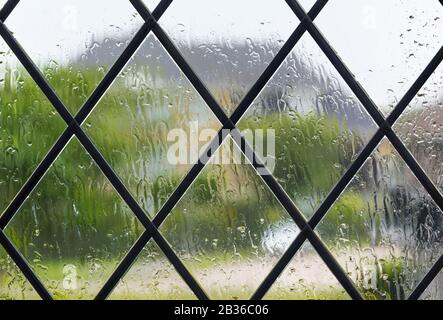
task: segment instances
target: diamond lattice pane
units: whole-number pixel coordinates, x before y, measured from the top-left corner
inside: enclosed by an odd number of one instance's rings
[[[122,279],[109,298],[119,300],[123,299],[150,300],[193,300],[197,298],[167,259],[165,255],[153,241],[150,241],[141,253],[131,268]]]
[[[0,39],[0,147],[2,151],[0,155],[0,206],[0,213],[4,210],[33,172],[59,136],[65,126],[61,118],[53,107],[8,47],[4,41]]]
[[[336,257],[342,266],[350,275],[360,290],[367,299],[405,299],[412,291],[443,252],[441,244],[443,233],[443,214],[409,169],[388,140],[383,140],[356,176],[326,215],[324,219],[318,227],[318,232]]]
[[[272,160],[275,152],[275,161],[270,161],[268,167],[288,194],[307,217],[311,217],[317,208],[376,131],[376,125],[321,51],[310,35],[306,34],[301,39],[240,122],[239,126],[251,144],[263,145],[267,143],[267,151],[263,147],[261,153],[263,159],[268,158]],[[272,134],[275,134],[275,151],[273,147]]]
[[[240,154],[241,152],[229,137],[199,176],[159,229],[184,263],[210,296],[214,299],[245,299],[251,296],[298,233],[298,229],[250,164]]]
[[[350,297],[308,241],[300,249],[264,297],[265,300],[345,300],[351,299]]]
[[[217,1],[195,0],[175,0],[159,22],[170,35],[180,51],[222,106],[228,113],[232,112],[249,89],[262,73],[290,35],[296,28],[298,21],[284,1],[250,0],[237,1],[233,0]]]
[[[397,0],[363,0],[357,1],[337,0],[328,3],[317,18],[315,22],[362,85],[383,112],[387,114],[402,97],[425,67],[443,44],[443,6],[436,0],[409,1]]]
[[[436,185],[443,193],[443,64],[441,64],[429,79],[413,101],[394,125],[394,130],[403,141],[419,163]]]
[[[135,241],[142,231],[141,225],[110,184],[78,141],[73,139],[7,227],[5,232],[22,253],[41,280],[56,299],[92,299],[112,272],[116,265]]]
[[[186,174],[197,160],[201,149],[208,139],[205,133],[212,132],[214,136],[221,125],[202,99],[177,67],[154,35],[150,34],[118,78],[113,84],[83,127],[117,173],[123,180],[139,203],[151,217],[155,215]]]
[[[70,110],[74,113],[83,104],[110,67],[122,52],[135,33],[141,26],[143,21],[129,1],[113,1],[111,6],[108,0],[78,0],[74,1],[68,0],[21,0],[6,22],[6,23],[25,50],[38,65],[47,79]]]

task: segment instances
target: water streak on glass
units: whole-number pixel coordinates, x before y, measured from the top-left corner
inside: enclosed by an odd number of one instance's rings
[[[311,217],[317,208],[376,131],[376,125],[310,36],[305,34],[240,122],[239,127],[243,130],[275,130],[276,141],[275,150],[275,166],[274,175],[307,218]],[[251,144],[262,145],[260,138],[247,137]],[[267,150],[262,155],[266,156]]]
[[[286,226],[289,216],[272,194],[250,164],[243,162],[239,164],[221,164],[217,162],[208,164],[159,229],[175,251],[212,299],[245,299],[251,296],[298,233],[296,226]],[[214,155],[214,159],[236,159],[240,151],[231,139],[226,139],[222,146],[224,152]]]
[[[422,300],[443,300],[443,272],[440,272],[431,283],[427,289],[423,292],[419,299]]]
[[[207,129],[213,129],[215,134],[221,125],[202,99],[169,56],[155,36],[151,33],[100,102],[88,120],[83,126],[106,159],[121,178],[141,205],[151,217],[155,215],[196,161],[202,148],[210,139],[204,135]],[[168,154],[178,142],[186,159],[177,163],[169,161]],[[186,138],[180,140],[181,132]],[[174,132],[178,133],[177,138]]]
[[[366,299],[406,299],[415,287],[443,252],[442,242],[443,230],[443,214],[409,169],[388,140],[384,139],[324,218],[317,230],[321,237],[363,294]]]
[[[110,184],[78,141],[73,139],[4,231],[24,257],[55,299],[89,299],[93,298],[143,230],[141,225]]]

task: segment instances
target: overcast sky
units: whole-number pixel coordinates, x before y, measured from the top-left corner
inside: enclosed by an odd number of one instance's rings
[[[443,9],[438,0],[334,0],[329,2],[316,21],[319,27],[349,67],[357,76],[377,102],[382,104],[392,100],[388,95],[398,96],[397,92],[405,90],[443,43]],[[86,46],[93,39],[98,40],[114,35],[118,38],[125,38],[143,22],[125,0],[21,0],[16,10],[8,19],[6,23],[23,45],[27,52],[40,62],[51,59],[62,61],[73,55],[77,56],[85,51],[94,49]],[[223,38],[251,38],[262,39],[278,37],[285,41],[299,21],[287,7],[284,1],[270,0],[175,0],[160,22],[173,38],[194,39],[201,41],[211,41]],[[159,0],[145,0],[151,10]],[[302,0],[303,4],[307,10],[314,0]]]

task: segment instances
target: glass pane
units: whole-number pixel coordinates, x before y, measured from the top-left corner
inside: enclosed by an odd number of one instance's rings
[[[26,71],[17,60],[4,41],[0,39],[0,150],[0,195],[0,213],[4,210],[39,164],[64,129],[64,123],[56,111]]]
[[[403,141],[422,167],[437,186],[443,192],[443,88],[443,65],[441,65],[428,80],[424,87],[420,90],[418,94],[394,126],[395,131]]]
[[[199,0],[175,0],[159,22],[164,27],[189,63],[205,83],[219,102],[228,113],[232,112],[249,89],[258,78],[297,26],[298,20],[283,1],[251,0],[238,1],[234,0],[215,1]]]
[[[75,138],[65,150],[31,195],[6,229],[6,233],[31,265],[33,269],[56,299],[92,299],[112,272],[116,265],[141,233],[142,227],[130,210],[122,201],[90,157]]]
[[[178,255],[200,283],[212,299],[245,299],[251,296],[298,233],[298,229],[255,171],[240,155],[240,150],[229,137],[199,176],[162,225],[160,230]]]
[[[443,214],[402,160],[388,140],[383,140],[354,179],[327,214],[317,229],[319,233],[343,267],[351,276],[358,287],[367,299],[406,299],[411,292],[443,252],[441,242]]]
[[[218,130],[221,126],[217,119],[165,51],[155,36],[151,34],[142,45],[102,100],[83,127],[97,145],[107,160],[123,180],[143,208],[153,217],[177,186],[198,158],[199,152],[207,140],[198,138],[209,129]],[[170,152],[178,142],[184,151],[186,159],[171,161]],[[174,139],[185,135],[185,141]]]
[[[243,130],[252,129],[252,137],[247,135],[249,142],[261,144],[261,137],[256,134],[258,129],[275,132],[275,162],[270,162],[269,168],[288,194],[307,217],[311,217],[316,209],[350,165],[375,132],[376,125],[310,36],[305,34],[240,122],[239,127]],[[270,153],[261,155],[265,158]]]
[[[40,300],[39,296],[34,290],[30,284],[13,261],[7,254],[5,250],[0,245],[0,300]]]
[[[316,252],[308,241],[300,249],[273,285],[263,299],[270,300],[337,300],[350,299],[349,296]]]
[[[443,42],[443,8],[438,1],[431,0],[413,1],[391,0],[364,0],[356,1],[339,0],[328,3],[315,21],[326,37],[372,98],[384,113],[388,113],[392,108],[402,97],[425,67],[440,48]]]
[[[50,0],[21,0],[6,22],[26,51],[39,66],[50,83],[67,106],[73,112],[78,110],[116,59],[122,52],[135,33],[142,25],[143,21],[129,1],[114,1],[111,6],[107,0],[60,0],[56,1]]]
[[[152,241],[150,241],[129,271],[115,289],[109,299],[148,300],[192,300],[196,299],[194,294],[169,262],[158,246]]]
[[[420,300],[443,300],[443,272],[440,272],[434,279],[431,283],[430,285],[423,293],[420,297]]]

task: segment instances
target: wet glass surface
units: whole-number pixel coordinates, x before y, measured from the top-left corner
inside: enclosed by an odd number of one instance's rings
[[[3,212],[33,172],[62,132],[65,127],[64,122],[51,104],[10,50],[5,42],[1,38],[0,43],[0,149],[0,191],[0,212]]]
[[[239,122],[239,128],[302,214],[309,219],[377,130],[377,126],[309,34],[305,33]],[[82,128],[151,220],[155,217],[222,125],[151,32],[83,124]],[[200,173],[158,229],[211,299],[249,299],[300,232],[297,226],[230,137]],[[71,140],[4,231],[55,299],[93,299],[144,229],[76,138]],[[366,299],[406,299],[442,253],[443,214],[390,143],[384,138],[315,230]],[[229,116],[299,24],[298,19],[284,1],[248,0],[239,1],[175,0],[158,22]],[[442,8],[437,1],[368,0],[352,1],[330,1],[314,22],[385,115],[389,113],[438,50],[443,42]],[[72,113],[77,112],[144,22],[129,1],[43,0],[21,0],[5,23]],[[40,163],[66,125],[2,40],[0,44],[0,215]],[[442,66],[438,68],[392,127],[439,189],[443,191]],[[113,299],[197,299],[157,244],[151,239],[108,298]],[[309,242],[305,242],[266,294],[265,299],[346,299],[350,298]],[[40,298],[0,245],[0,300]],[[421,299],[442,299],[442,275],[440,271]],[[307,12],[316,1],[304,0],[299,2]],[[151,12],[160,0],[143,0]]]
[[[110,275],[118,263],[140,234],[142,230],[141,225],[110,184],[78,141],[74,138],[67,147],[6,228],[5,232],[24,257],[55,299],[92,299]]]
[[[107,160],[148,214],[153,217],[197,160],[201,150],[208,140],[204,135],[208,129],[219,130],[221,125],[205,103],[178,68],[154,35],[150,34],[134,56],[97,106],[83,127]],[[177,142],[183,150],[184,161],[170,162],[171,149]],[[194,136],[197,141],[194,147]],[[182,141],[178,138],[186,136]]]
[[[443,192],[443,66],[440,65],[419,92],[415,98],[397,121],[393,127],[394,130],[403,141],[407,147],[438,188]]]
[[[328,3],[316,19],[315,22],[341,58],[383,112],[388,114],[409,88],[440,48],[443,43],[443,7],[439,1],[425,0],[419,2],[413,1],[392,0],[388,1],[380,0],[364,0],[356,1],[338,0]],[[337,19],[342,15],[346,12],[346,19]]]
[[[109,298],[117,300],[124,299],[131,300],[135,299],[140,300],[195,300],[196,298],[194,294],[169,262],[158,246],[151,240],[141,253],[129,271],[122,279]]]
[[[160,231],[191,272],[202,285],[212,299],[246,299],[250,297],[261,282],[298,233],[298,227],[288,224],[289,216],[281,206],[255,171],[253,167],[242,159],[237,164],[232,163],[240,150],[229,137],[221,147],[219,155],[220,159],[230,159],[231,163],[223,164],[217,162],[208,164],[162,225]],[[217,154],[212,159],[216,162]],[[253,272],[253,277],[249,276]]]
[[[249,144],[260,146],[269,144],[266,138],[271,131],[275,132],[275,159],[268,167],[306,217],[310,218],[317,208],[376,131],[376,126],[371,118],[311,37],[305,34],[239,123],[240,130],[245,130]],[[272,156],[272,150],[263,150],[261,157]],[[258,130],[263,130],[263,137],[257,134]]]
[[[226,0],[222,2],[194,0],[178,0],[173,2],[160,21],[161,26],[166,30],[190,65],[204,82],[225,110],[230,113],[234,110],[243,97],[274,57],[298,24],[298,20],[284,1],[250,0],[237,1],[233,0]],[[196,20],[195,15],[197,11],[206,13]],[[249,14],[251,6],[254,14]]]
[[[316,252],[309,242],[306,242],[295,255],[264,297],[265,300],[349,300],[349,296],[318,254]]]
[[[388,140],[384,139],[324,218],[317,230],[342,266],[350,275],[366,299],[406,299],[418,283],[443,252],[441,243],[443,234],[442,229],[443,214],[436,204],[423,188]]]
[[[74,113],[80,108],[141,26],[143,21],[129,1],[117,1],[110,6],[108,0],[94,0],[93,6],[89,0],[38,0],[22,0],[7,19],[6,24],[31,58],[38,66],[70,111]],[[32,33],[28,27],[32,25]]]

